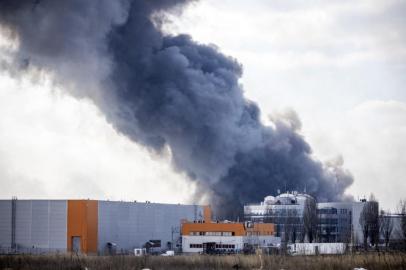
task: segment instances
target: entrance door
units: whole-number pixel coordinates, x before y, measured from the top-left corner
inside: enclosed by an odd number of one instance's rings
[[[81,240],[80,236],[73,236],[72,239],[72,251],[78,253],[82,250],[80,248],[81,246]]]
[[[205,242],[207,243],[203,243],[203,253],[208,254],[214,254],[215,252],[215,244],[217,243],[213,242]]]

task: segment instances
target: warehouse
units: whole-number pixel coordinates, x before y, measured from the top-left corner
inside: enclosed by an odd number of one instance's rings
[[[203,215],[203,207],[196,205],[167,204],[112,201],[82,200],[14,200],[0,200],[0,253],[12,252],[25,253],[42,253],[76,251],[88,254],[104,254],[112,252],[126,253],[130,252],[135,248],[139,248],[147,246],[152,247],[157,251],[173,248],[180,236],[180,222],[185,219],[196,220]]]

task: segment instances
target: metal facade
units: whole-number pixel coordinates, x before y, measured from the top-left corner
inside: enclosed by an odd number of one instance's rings
[[[11,200],[0,200],[0,248],[9,248],[11,247],[12,231],[12,226],[11,228],[12,221],[11,216],[12,218],[12,205]]]
[[[82,253],[91,254],[96,254],[98,250],[98,201],[94,200],[68,200],[68,209],[67,218],[68,222],[67,229],[67,247],[68,251],[78,250]],[[78,247],[78,243],[79,245],[79,250]]]
[[[174,246],[180,237],[181,219],[194,220],[203,218],[203,207],[195,205],[165,204],[126,202],[92,201],[90,202],[98,206],[89,212],[89,200],[83,200],[87,210],[80,215],[69,216],[68,208],[75,212],[72,206],[76,201],[58,200],[14,200],[15,212],[12,211],[13,200],[0,200],[0,253],[4,252],[37,253],[58,251],[63,252],[69,251],[68,239],[75,236],[80,236],[88,245],[90,240],[90,234],[95,235],[94,251],[105,252],[107,243],[114,243],[118,252],[131,250],[137,247],[142,247],[151,240],[158,240],[161,244],[161,249],[166,249],[169,243]],[[12,246],[12,240],[13,230],[15,237],[15,250]],[[88,233],[75,230],[75,226],[80,227]],[[87,253],[89,250],[83,248],[83,252]],[[68,235],[70,227],[72,235]],[[12,216],[15,216],[15,222],[13,222]],[[95,226],[89,226],[90,222]],[[88,220],[92,215],[91,222]]]
[[[168,243],[176,242],[180,235],[180,221],[183,219],[194,220],[203,216],[203,210],[202,206],[190,205],[162,204],[150,203],[124,202],[99,201],[98,246],[99,252],[105,252],[108,243],[114,243],[119,251],[142,247],[147,242],[151,240],[160,240],[162,249],[167,248]]]
[[[362,239],[363,235],[361,226],[359,222],[360,216],[363,208],[365,204],[365,202],[360,202],[354,201],[356,202],[334,202],[318,203],[318,209],[329,208],[334,208],[338,210],[336,211],[341,211],[345,209],[347,210],[347,212],[351,217],[351,233],[352,241],[355,243],[361,243],[363,238]],[[338,219],[343,217],[347,219],[347,215],[343,215],[337,214]]]
[[[17,250],[23,252],[48,251],[66,251],[67,241],[66,237],[67,231],[67,202],[63,200],[17,200],[15,212],[15,242]],[[2,247],[11,247],[12,219],[11,221],[12,213],[11,208],[12,200],[2,200],[0,203],[0,239]]]

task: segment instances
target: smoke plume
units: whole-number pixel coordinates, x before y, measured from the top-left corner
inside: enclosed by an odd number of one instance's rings
[[[271,118],[272,125],[266,126],[260,120],[260,111],[257,105],[244,97],[243,89],[238,81],[242,74],[242,67],[237,60],[223,54],[215,47],[197,43],[188,35],[173,36],[163,33],[160,28],[167,12],[180,12],[180,8],[190,2],[179,0],[140,1],[136,0],[112,1],[108,0],[92,1],[73,0],[67,1],[27,1],[1,0],[0,5],[0,25],[9,38],[18,41],[18,51],[14,53],[14,64],[24,68],[34,67],[52,73],[57,83],[62,84],[78,97],[92,99],[119,132],[157,152],[170,150],[174,168],[187,174],[190,180],[197,183],[198,190],[194,195],[196,200],[205,197],[214,205],[218,216],[233,218],[240,214],[242,204],[262,200],[267,194],[275,194],[277,190],[306,190],[322,201],[344,199],[344,191],[353,181],[352,176],[342,168],[342,163],[323,164],[311,156],[311,148],[300,134],[300,122],[295,113]]]

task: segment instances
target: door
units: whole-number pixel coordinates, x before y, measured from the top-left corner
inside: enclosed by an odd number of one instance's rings
[[[203,243],[203,253],[208,254],[214,254],[215,252],[215,244],[217,243],[213,242],[206,242],[208,243]]]
[[[82,252],[81,251],[81,240],[80,236],[73,236],[72,239],[72,251],[78,253]]]

